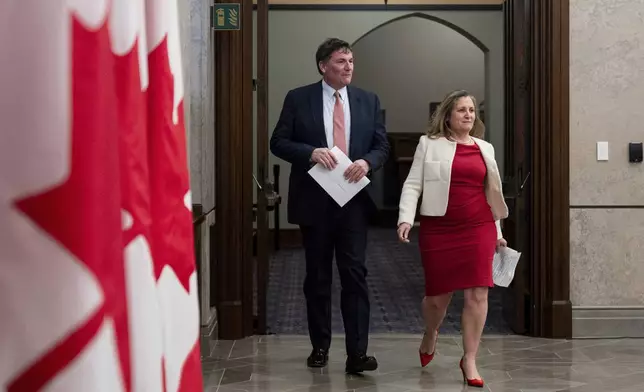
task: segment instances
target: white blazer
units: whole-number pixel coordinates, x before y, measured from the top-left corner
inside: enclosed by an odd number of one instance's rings
[[[403,187],[400,200],[398,225],[405,223],[413,224],[415,217],[419,198],[423,195],[420,214],[424,216],[444,216],[447,209],[453,160],[456,152],[457,143],[442,137],[435,139],[430,139],[424,134],[420,139],[414,156],[412,166]],[[504,199],[500,174],[495,158],[494,148],[489,142],[473,137],[474,142],[478,145],[487,168],[485,183],[485,193],[497,227],[497,239],[503,238],[499,221],[508,217],[508,208]]]

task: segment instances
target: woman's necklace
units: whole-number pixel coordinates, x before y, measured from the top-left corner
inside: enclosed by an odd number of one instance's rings
[[[468,139],[466,141],[462,141],[457,139],[455,139],[458,144],[468,145],[473,144],[473,140],[471,136],[468,136]]]

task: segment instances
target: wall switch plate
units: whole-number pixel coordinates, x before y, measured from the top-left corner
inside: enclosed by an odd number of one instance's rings
[[[629,162],[632,163],[641,163],[643,160],[643,143],[639,142],[641,143],[629,143]]]
[[[609,160],[608,149],[608,142],[597,142],[597,160],[600,161],[607,161]]]

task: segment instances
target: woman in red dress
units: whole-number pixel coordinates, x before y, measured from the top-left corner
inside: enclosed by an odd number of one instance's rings
[[[411,169],[402,190],[398,226],[399,240],[409,243],[409,233],[414,222],[419,198],[421,201],[419,243],[425,276],[425,295],[422,306],[426,329],[419,351],[421,364],[424,368],[433,358],[439,329],[454,291],[463,289],[465,301],[462,317],[462,326],[464,353],[460,365],[465,381],[471,386],[483,387],[484,383],[476,368],[476,356],[487,314],[488,287],[493,287],[492,262],[496,247],[507,245],[501,234],[499,220],[507,217],[508,211],[502,193],[500,176],[492,145],[483,140],[484,126],[477,115],[475,98],[465,91],[459,90],[448,95],[438,108],[432,119],[428,132],[420,138]]]

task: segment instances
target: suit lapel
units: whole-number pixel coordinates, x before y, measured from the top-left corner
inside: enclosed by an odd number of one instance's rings
[[[480,143],[478,139],[474,138],[473,139],[480,148],[481,154],[486,165],[487,169],[486,184],[494,188],[494,190],[498,191],[500,186],[500,174],[496,165],[496,161],[492,158],[491,153],[488,146],[484,143]],[[493,183],[490,182],[492,179]]]
[[[315,84],[315,88],[311,89],[310,101],[311,107],[311,111],[313,119],[314,125],[314,131],[317,135],[321,142],[323,147],[329,148],[327,141],[323,115],[323,106],[322,95],[323,97],[322,83],[320,82]]]
[[[354,160],[359,135],[359,130],[357,124],[361,123],[359,117],[361,113],[359,109],[360,97],[351,86],[347,86],[347,92],[349,103],[350,116],[351,116],[350,124],[349,157]]]
[[[446,138],[442,137],[434,140],[436,141],[434,142],[442,144],[437,149],[437,157],[432,160],[438,160],[442,161],[443,160],[453,162],[455,156],[456,148],[456,143],[449,140]]]
[[[481,152],[481,154],[488,169],[488,170],[492,168],[494,167],[490,164],[491,159],[490,158],[490,157],[487,147],[484,143],[480,143],[478,139],[476,138],[472,138],[477,145],[478,145]]]

